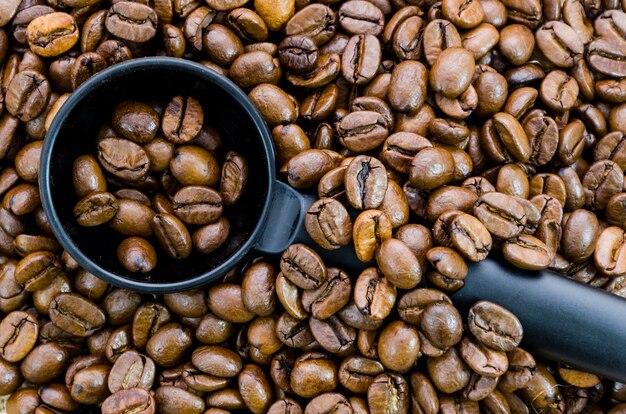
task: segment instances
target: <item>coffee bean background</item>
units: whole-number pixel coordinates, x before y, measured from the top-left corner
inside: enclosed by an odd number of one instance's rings
[[[139,0],[0,0],[0,364],[0,409],[10,413],[104,412],[109,413],[429,413],[626,413],[626,385],[535,357],[520,347],[524,329],[513,314],[494,303],[480,302],[461,315],[447,297],[471,278],[466,264],[496,254],[523,269],[546,269],[626,297],[626,194],[623,177],[626,166],[626,6],[615,0]],[[320,196],[304,217],[308,234],[322,248],[332,250],[352,244],[359,259],[375,265],[356,275],[324,263],[310,246],[293,244],[279,257],[250,257],[218,283],[193,291],[154,296],[113,288],[79,267],[56,241],[41,206],[37,183],[42,143],[54,117],[72,92],[96,73],[120,62],[144,56],[169,56],[196,61],[236,82],[256,105],[272,132],[280,177],[295,188]],[[154,214],[187,197],[178,190],[202,178],[185,163],[168,163],[176,146],[191,142],[209,155],[219,148],[219,136],[194,118],[193,105],[181,99],[173,108],[149,107],[140,130],[100,129],[99,142],[105,153],[119,143],[105,140],[109,133],[127,135],[144,153],[154,183],[110,182],[95,170],[96,158],[77,159],[75,175],[94,178],[75,182],[78,196],[108,206],[104,186],[117,201],[117,212]],[[226,227],[220,220],[191,241],[208,252]],[[155,137],[150,111],[163,115],[163,125],[182,123],[165,138]],[[241,168],[241,160],[228,156],[223,169],[230,178]],[[159,182],[166,192],[149,198],[142,187]],[[224,204],[235,203],[239,189],[222,193]],[[149,224],[134,221],[136,237],[150,231]],[[179,159],[198,159],[198,150],[186,148]],[[145,246],[131,237],[127,250],[141,252]],[[125,109],[119,107],[117,124],[124,124]],[[188,118],[175,111],[183,105],[190,110]]]

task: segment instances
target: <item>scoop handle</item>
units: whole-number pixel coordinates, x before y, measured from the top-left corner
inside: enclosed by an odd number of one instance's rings
[[[303,193],[280,181],[276,181],[268,216],[265,226],[258,240],[255,249],[259,253],[275,255],[280,255],[290,245],[296,243],[305,243],[316,251],[324,261],[327,266],[336,266],[356,276],[363,270],[373,264],[359,261],[355,253],[353,243],[339,249],[330,251],[321,248],[311,239],[306,230],[304,220],[308,208],[319,198],[315,195]]]
[[[626,303],[626,299],[576,281],[550,271],[527,271],[516,268],[499,258],[491,258],[478,263],[470,264],[464,287],[450,297],[464,315],[475,301],[486,300],[500,304],[514,313],[522,323],[524,330],[523,347],[534,354],[557,361],[621,382],[626,382]]]
[[[500,304],[511,311],[520,319],[525,331],[522,346],[534,354],[570,365],[621,382],[626,382],[626,299],[572,280],[551,271],[526,271],[512,266],[494,253],[487,260],[469,264],[469,272],[463,288],[450,296],[463,315],[476,301],[487,300]],[[340,267],[354,278],[363,270],[373,264],[360,262],[356,257],[353,244],[334,251],[329,251],[319,248],[307,234],[304,224],[304,218],[309,206],[318,198],[313,195],[304,194],[281,182],[276,182],[269,218],[256,247],[257,252],[279,256],[291,243],[305,243],[315,249],[327,265]]]

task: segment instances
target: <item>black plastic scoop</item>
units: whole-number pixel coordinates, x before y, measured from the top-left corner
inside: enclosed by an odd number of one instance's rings
[[[94,76],[73,93],[57,114],[46,138],[41,158],[40,187],[43,206],[57,238],[70,255],[85,269],[114,285],[148,293],[162,293],[189,289],[221,278],[251,252],[279,254],[292,242],[311,242],[303,227],[303,216],[314,198],[303,194],[276,180],[274,152],[271,136],[259,113],[244,93],[226,78],[197,63],[174,58],[143,58],[116,65]],[[109,116],[113,104],[126,99],[167,99],[180,94],[193,95],[203,103],[206,122],[220,132],[227,148],[243,153],[250,166],[250,180],[244,197],[227,217],[231,223],[231,235],[227,243],[210,256],[195,254],[182,261],[171,260],[161,251],[157,268],[146,278],[140,279],[126,271],[117,263],[115,251],[120,238],[107,227],[85,228],[77,225],[71,212],[77,201],[71,178],[73,161],[78,155],[95,152],[95,132]],[[524,346],[535,353],[626,383],[626,300],[548,272],[524,272],[489,258],[480,264],[472,265],[464,287],[451,298],[464,310],[477,300],[486,299],[503,305],[518,316],[525,329]],[[359,262],[350,247],[333,252],[322,252],[326,263],[344,268],[354,277],[367,265]]]

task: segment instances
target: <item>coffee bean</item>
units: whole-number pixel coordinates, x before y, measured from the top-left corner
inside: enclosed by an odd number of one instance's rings
[[[146,352],[155,363],[163,367],[172,367],[179,363],[183,356],[191,345],[193,338],[189,329],[175,322],[170,322],[159,328],[148,340],[146,344]]]
[[[454,168],[454,159],[449,151],[443,148],[436,147],[432,148],[427,147],[421,150],[416,154],[411,163],[409,175],[410,182],[415,188],[425,190],[431,190],[447,183],[453,178]]]
[[[295,360],[290,377],[290,384],[295,394],[304,398],[312,398],[325,392],[333,391],[337,386],[338,381],[336,364],[325,354],[317,352],[311,352],[303,354]]]
[[[583,181],[585,196],[585,205],[593,209],[600,210],[605,209],[609,199],[615,194],[621,191],[623,184],[623,175],[618,165],[612,161],[608,160],[595,161],[584,176]]]
[[[146,42],[155,36],[158,17],[155,10],[145,5],[128,1],[119,1],[112,5],[107,15],[105,23],[107,30],[114,35],[125,40],[133,42]]]
[[[393,371],[402,372],[408,371],[418,359],[420,351],[420,343],[418,333],[416,328],[402,321],[394,321],[382,329],[378,342],[378,355],[384,367]]]
[[[140,144],[146,143],[152,140],[157,134],[159,126],[159,118],[157,112],[146,104],[134,101],[127,101],[117,104],[114,109],[112,125],[114,130],[126,138]]]
[[[354,288],[354,304],[360,313],[374,320],[382,320],[388,316],[392,310],[396,299],[396,287],[375,268],[368,268],[362,272],[357,279]]]
[[[288,36],[297,35],[305,35],[311,37],[317,45],[325,44],[334,34],[336,30],[337,18],[333,10],[329,7],[323,4],[310,4],[299,11],[289,20],[285,28],[285,32]]]
[[[17,362],[23,359],[31,350],[36,343],[39,331],[39,326],[35,318],[26,312],[20,311],[13,311],[3,318],[0,324],[2,334],[0,334],[0,343],[2,344],[0,356],[7,362]]]
[[[452,243],[459,252],[467,259],[473,261],[479,261],[484,259],[491,249],[492,244],[492,240],[485,226],[477,219],[467,214],[462,214],[452,220],[450,231]]]
[[[339,368],[339,382],[347,389],[356,393],[366,393],[368,388],[374,380],[376,376],[383,373],[384,369],[383,365],[378,361],[365,358],[358,356],[350,356],[343,360]]]
[[[564,72],[559,70],[554,70],[547,74],[541,83],[540,92],[540,97],[546,106],[559,113],[567,111],[573,107],[580,88],[575,80]]]
[[[198,101],[192,97],[175,96],[168,104],[163,115],[161,126],[164,134],[167,139],[176,144],[181,144],[186,143],[194,139],[199,133],[203,123],[204,115],[202,107]]]
[[[345,355],[354,350],[356,338],[356,330],[348,325],[339,318],[333,315],[323,320],[312,318],[309,319],[309,326],[312,334],[315,339],[325,350],[334,354]]]
[[[524,229],[526,222],[525,210],[510,196],[495,192],[491,192],[482,195],[473,208],[473,214],[482,222],[492,235],[504,239],[508,239],[519,235]]]
[[[470,310],[468,316],[468,325],[470,330],[476,337],[480,341],[486,345],[496,350],[505,351],[509,351],[516,347],[521,340],[523,334],[523,330],[519,321],[511,312],[500,306],[493,303],[483,301],[475,304]]]
[[[60,55],[72,48],[77,42],[80,35],[79,30],[73,17],[66,13],[56,12],[40,16],[31,21],[26,29],[26,36],[31,50],[42,57],[52,57]]]
[[[445,393],[450,393],[461,390],[469,383],[470,377],[470,369],[465,364],[455,347],[451,348],[439,357],[427,357],[427,367],[431,378],[436,388]]]
[[[155,393],[154,400],[161,411],[169,413],[176,412],[180,410],[190,412],[203,412],[205,408],[205,403],[202,398],[190,392],[180,388],[172,386],[160,386]]]
[[[138,181],[146,176],[149,166],[149,160],[144,150],[138,145],[128,140],[117,138],[106,138],[98,142],[97,156],[102,167],[111,174],[123,180],[134,181]]]
[[[282,41],[278,47],[278,53],[281,63],[290,71],[296,73],[305,73],[313,69],[319,57],[319,51],[317,46],[310,37],[301,35],[297,35],[287,37]]]
[[[499,385],[502,390],[509,392],[525,387],[531,381],[536,369],[536,362],[532,355],[520,348],[515,348],[507,353],[507,357],[509,362],[509,369],[500,379]]]
[[[327,413],[334,412],[343,413],[354,412],[351,404],[345,396],[337,393],[325,393],[311,400],[305,409],[305,413]]]
[[[442,51],[434,62],[430,72],[430,85],[434,92],[440,93],[449,98],[455,98],[465,91],[469,85],[475,68],[474,58],[469,52],[462,48],[455,47],[451,47]],[[457,69],[453,71],[449,70],[453,67]]]
[[[351,241],[352,235],[352,223],[349,214],[342,204],[333,199],[321,199],[312,204],[307,213],[305,220],[305,225],[308,233],[314,241],[327,250],[334,250],[346,245]]]
[[[79,201],[74,208],[73,213],[76,220],[81,226],[91,227],[100,225],[105,223],[112,219],[116,214],[118,210],[118,203],[115,197],[111,193],[97,191],[91,193]]]
[[[171,258],[186,258],[191,254],[192,242],[189,232],[181,221],[173,215],[160,213],[154,216],[150,224],[151,228],[162,247]]]
[[[351,84],[358,85],[368,83],[376,74],[381,58],[382,53],[379,40],[375,36],[360,34],[352,37],[348,42],[343,52],[341,60],[342,62],[342,72],[345,79]],[[350,0],[360,2],[363,0]]]
[[[126,412],[128,409],[139,414],[151,414],[155,412],[155,404],[154,397],[148,392],[140,388],[129,388],[120,390],[114,393],[105,400],[102,404],[102,412],[108,414],[116,414]]]
[[[391,283],[397,287],[403,289],[413,289],[421,280],[423,270],[418,260],[406,244],[399,240],[395,239],[390,239],[383,241],[376,253],[376,261],[382,272]]]
[[[376,377],[368,389],[367,396],[368,405],[371,412],[383,412],[386,408],[391,406],[396,407],[399,413],[408,413],[409,407],[409,389],[405,379],[401,376],[397,374],[387,373],[383,373]]]
[[[360,0],[352,0],[342,5],[338,12],[338,17],[339,23],[344,30],[351,34],[366,34],[376,36],[382,33],[384,26],[384,16],[381,10],[371,3]]]
[[[569,67],[573,66],[578,57],[583,53],[584,46],[577,34],[569,25],[558,21],[553,21],[543,25],[537,30],[536,35],[537,45],[544,55],[554,64],[560,67]]]
[[[152,245],[146,240],[140,237],[130,237],[122,241],[118,247],[117,252],[118,259],[124,268],[131,272],[136,272],[147,273],[153,270],[157,264],[157,255]]]
[[[89,300],[77,294],[71,293],[63,293],[55,298],[50,305],[49,316],[53,323],[67,332],[80,337],[85,337],[90,335],[103,327],[106,321],[106,318],[102,310]]]
[[[284,252],[281,258],[280,265],[281,270],[286,278],[299,287],[305,289],[309,289],[318,288],[327,278],[327,271],[320,257],[310,248],[302,244],[293,244]]]

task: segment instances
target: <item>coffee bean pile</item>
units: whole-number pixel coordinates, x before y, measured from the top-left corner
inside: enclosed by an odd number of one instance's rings
[[[623,177],[626,166],[626,14],[618,0],[254,0],[0,0],[0,253],[6,257],[0,273],[0,394],[6,394],[8,413],[91,411],[147,413],[303,412],[389,413],[526,412],[615,413],[625,412],[626,386],[563,365],[537,360],[517,346],[523,331],[514,315],[493,303],[477,303],[464,320],[445,294],[463,287],[468,261],[480,261],[496,250],[514,265],[528,270],[548,269],[619,295],[626,295],[626,194]],[[281,176],[293,187],[320,195],[304,219],[308,233],[320,247],[331,250],[353,244],[358,258],[373,265],[359,275],[327,266],[309,246],[293,244],[278,258],[253,258],[216,285],[183,293],[151,297],[111,287],[79,267],[55,240],[41,204],[37,185],[40,153],[47,128],[71,93],[98,71],[133,58],[164,55],[194,60],[228,77],[246,91],[271,129]],[[135,204],[158,211],[173,201],[188,173],[176,175],[170,163],[153,175],[166,192],[145,201],[131,180],[110,188],[119,204]],[[167,151],[169,139],[141,142],[146,155]],[[210,153],[215,140],[209,132],[197,145]],[[89,168],[98,160],[87,157],[76,162]]]
[[[128,237],[121,241],[117,250],[118,261],[130,272],[150,273],[157,265],[157,254],[153,246],[146,238],[154,235],[165,253],[173,259],[186,259],[194,248],[204,254],[214,252],[227,240],[230,228],[229,220],[222,215],[225,206],[236,204],[243,194],[248,178],[248,166],[246,160],[238,153],[229,150],[221,164],[213,153],[198,144],[210,145],[213,150],[218,150],[222,140],[214,129],[203,125],[204,113],[201,104],[192,97],[177,96],[164,105],[156,103],[154,108],[145,103],[133,101],[120,102],[113,110],[112,121],[99,128],[95,151],[98,155],[84,154],[74,161],[72,177],[76,194],[80,198],[73,211],[76,220],[81,226],[92,227],[108,223],[113,230]],[[103,169],[116,187],[123,187],[113,194],[107,191],[107,181]],[[155,175],[167,171],[172,175],[171,181],[160,180]],[[152,199],[137,188],[148,189]]]

